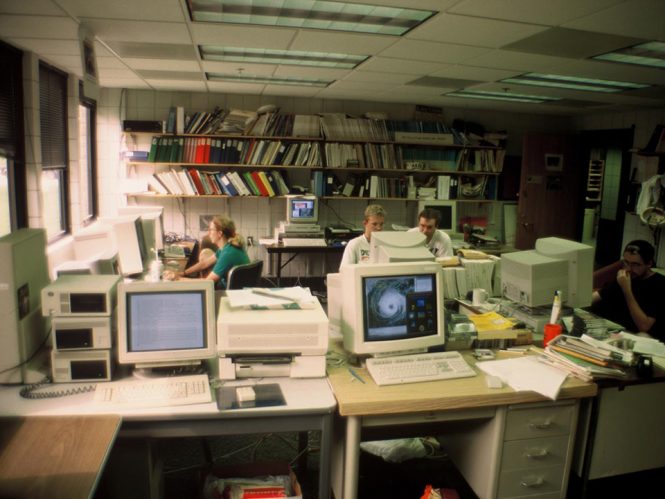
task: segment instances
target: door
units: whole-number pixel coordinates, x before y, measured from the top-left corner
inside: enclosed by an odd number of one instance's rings
[[[523,148],[518,211],[518,222],[515,245],[519,249],[533,249],[538,238],[553,236],[579,241],[581,237],[583,216],[583,199],[586,186],[586,167],[581,161],[577,136],[562,134],[526,134],[523,141]]]

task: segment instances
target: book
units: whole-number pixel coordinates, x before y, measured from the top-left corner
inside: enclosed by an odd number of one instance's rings
[[[276,194],[269,181],[265,172],[259,170],[258,175],[259,179],[260,179],[264,186],[268,196],[273,198]]]
[[[239,194],[235,186],[231,181],[227,174],[221,172],[216,175],[225,193],[230,196],[238,196]]]

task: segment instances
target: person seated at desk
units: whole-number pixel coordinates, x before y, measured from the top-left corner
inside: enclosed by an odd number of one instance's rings
[[[208,232],[210,239],[217,247],[214,265],[210,273],[204,278],[214,280],[216,289],[225,289],[227,276],[230,269],[235,266],[250,263],[249,257],[247,253],[244,238],[236,232],[236,228],[234,222],[228,218],[223,216],[215,216],[210,222]],[[187,277],[179,277],[176,273],[171,276],[165,275],[165,279],[177,280],[178,278],[187,279]]]
[[[450,237],[445,232],[438,230],[440,214],[436,209],[426,208],[419,213],[418,218],[418,226],[408,230],[411,232],[419,231],[426,236],[426,246],[435,257],[445,257],[454,256],[453,245]]]
[[[371,234],[375,231],[382,231],[387,213],[381,205],[375,204],[371,204],[366,207],[363,220],[364,232],[362,235],[350,240],[346,246],[340,263],[340,267],[351,264],[361,263],[365,263],[369,261]]]
[[[655,252],[654,248],[649,242],[642,240],[634,240],[627,244],[623,253],[623,268],[618,271],[616,279],[599,290],[593,292],[591,311],[596,314],[624,326],[628,332],[645,333],[665,342],[665,307],[663,307],[663,296],[665,296],[665,276],[653,271]]]

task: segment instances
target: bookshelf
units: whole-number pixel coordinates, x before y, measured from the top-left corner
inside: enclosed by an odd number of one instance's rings
[[[260,115],[247,130],[258,134],[219,133],[211,125],[195,128],[215,133],[188,133],[192,126],[179,127],[184,133],[125,132],[134,148],[144,150],[139,154],[136,150],[126,155],[125,164],[132,169],[135,177],[146,177],[145,192],[128,192],[126,196],[135,198],[216,196],[235,197],[250,196],[263,197],[286,196],[294,183],[309,186],[313,194],[325,199],[362,199],[419,201],[421,192],[460,201],[487,202],[497,201],[497,180],[502,170],[506,137],[471,138],[437,122],[380,120],[332,115],[315,116],[271,113]],[[441,194],[441,185],[450,185],[449,191]],[[190,120],[199,119],[196,113]]]

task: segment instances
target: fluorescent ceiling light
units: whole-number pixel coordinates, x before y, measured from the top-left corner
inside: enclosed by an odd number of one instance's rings
[[[496,100],[513,102],[534,103],[541,103],[549,101],[556,101],[561,99],[552,97],[536,95],[521,94],[510,92],[500,92],[476,90],[466,90],[462,89],[442,95],[447,96],[469,98],[489,100]]]
[[[627,90],[646,88],[650,85],[616,81],[574,77],[570,76],[535,73],[527,73],[521,76],[508,78],[500,81],[506,83],[514,83],[524,85],[558,88],[607,93],[615,93]]]
[[[241,48],[206,45],[199,47],[203,60],[237,62],[269,64],[279,64],[348,69],[352,69],[367,59],[369,56],[334,53],[285,50]]]
[[[652,41],[600,55],[592,57],[592,59],[645,66],[661,68],[665,68],[665,42]]]
[[[278,2],[274,0],[187,0],[192,21],[203,22],[267,25],[272,26],[347,31],[400,36],[422,23],[436,13],[436,11],[380,6],[323,0],[282,0]]]
[[[278,85],[294,85],[303,86],[326,87],[331,84],[334,80],[326,80],[300,77],[298,78],[284,77],[264,76],[244,74],[205,73],[208,81],[222,81],[246,83],[271,84]]]

